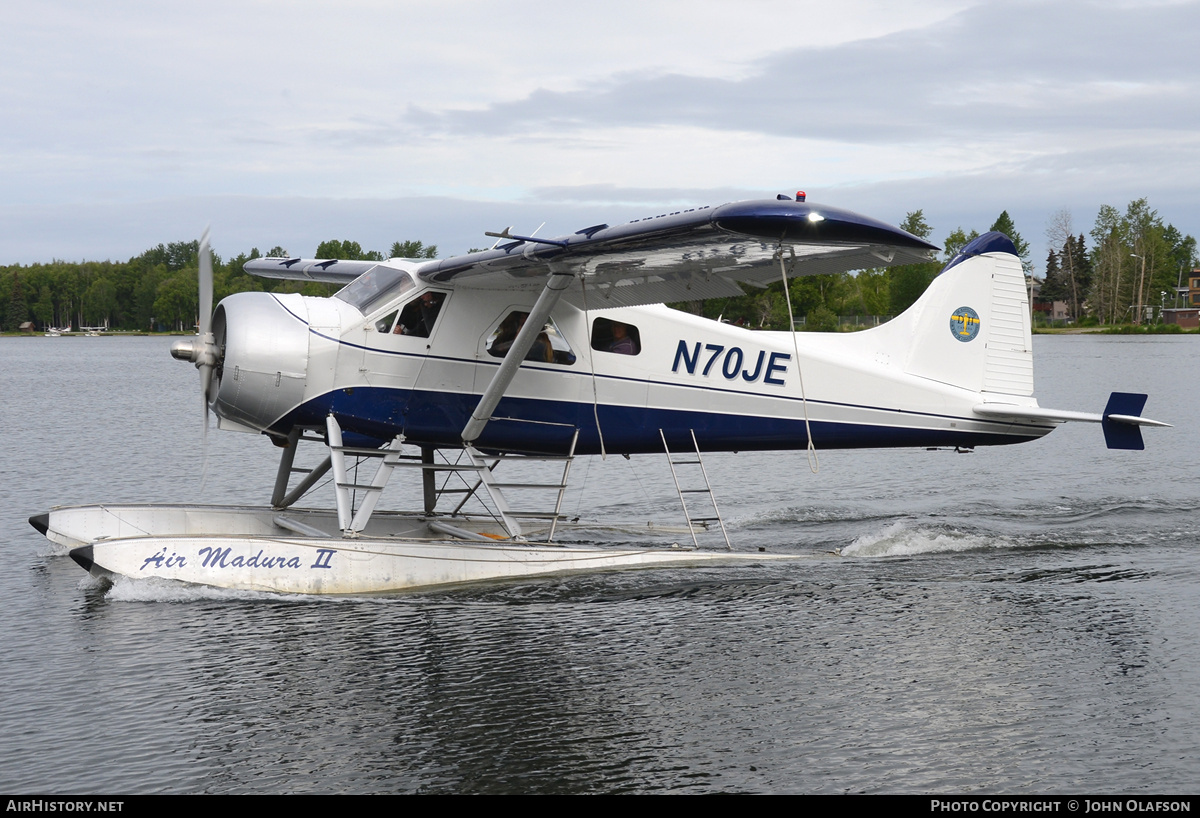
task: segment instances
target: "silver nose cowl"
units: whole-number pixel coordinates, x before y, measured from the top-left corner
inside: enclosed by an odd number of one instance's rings
[[[242,427],[249,431],[262,431],[269,428],[304,400],[309,351],[309,321],[304,298],[298,294],[273,294],[258,292],[244,292],[225,298],[218,307],[213,320],[213,335],[221,354],[214,374],[210,406],[226,428]]]

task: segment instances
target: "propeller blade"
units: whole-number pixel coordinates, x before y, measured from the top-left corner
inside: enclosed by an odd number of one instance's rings
[[[206,227],[200,241],[199,252],[199,333],[202,338],[211,331],[213,291],[213,276],[211,251],[209,241],[210,229]]]
[[[209,409],[210,391],[216,354],[215,339],[212,333],[213,291],[213,276],[209,229],[206,225],[200,241],[198,263],[199,315],[199,341],[201,348],[197,363],[201,381],[202,411],[203,418],[202,435],[202,458],[201,479],[199,492],[202,492],[207,481]]]
[[[207,226],[200,240],[198,277],[199,295],[199,337],[204,353],[196,363],[200,372],[202,392],[205,408],[205,423],[207,427],[207,412],[213,367],[212,354],[215,341],[211,334],[212,321],[213,277],[211,250],[209,240],[210,232]]]

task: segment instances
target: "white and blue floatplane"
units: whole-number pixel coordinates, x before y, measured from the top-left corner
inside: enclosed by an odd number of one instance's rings
[[[752,331],[666,308],[664,303],[732,296],[793,277],[929,261],[938,248],[893,226],[844,210],[782,196],[769,200],[700,207],[549,239],[499,233],[492,249],[443,260],[391,259],[383,262],[266,258],[246,263],[245,270],[259,276],[345,284],[331,299],[249,291],[229,296],[212,311],[212,276],[206,235],[200,246],[201,325],[198,338],[175,342],[171,354],[198,366],[205,400],[222,429],[266,435],[283,450],[270,507],[103,505],[55,508],[30,522],[95,576],[155,577],[218,587],[316,594],[378,593],[467,581],[629,567],[788,558],[784,555],[698,549],[694,534],[700,524],[724,528],[703,471],[699,489],[679,489],[691,545],[668,548],[561,547],[554,543],[572,457],[601,454],[657,454],[698,463],[707,452],[888,447],[975,447],[1034,441],[1068,420],[1101,423],[1110,448],[1142,448],[1141,425],[1164,425],[1140,416],[1147,396],[1115,393],[1101,414],[1042,409],[1035,400],[1029,306],[1024,273],[1010,238],[991,232],[965,246],[910,309],[881,327],[845,334]],[[376,503],[396,468],[420,469],[423,487],[420,511],[379,511]],[[506,480],[507,461],[549,460],[562,466],[562,481],[532,484]],[[295,504],[332,471],[333,508],[301,510]],[[292,484],[300,444],[324,448],[324,459]],[[541,490],[550,498],[536,514],[517,509],[510,498],[526,490]],[[483,499],[488,514],[463,513],[462,494]],[[372,480],[358,484],[352,476],[363,459],[375,465]],[[465,487],[448,498],[446,474]]]

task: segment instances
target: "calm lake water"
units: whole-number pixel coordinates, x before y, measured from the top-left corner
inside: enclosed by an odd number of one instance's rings
[[[1043,406],[1099,412],[1112,389],[1150,392],[1146,414],[1177,425],[1146,432],[1146,452],[1108,452],[1096,425],[1067,425],[1039,442],[966,454],[917,451],[823,452],[815,475],[801,453],[710,456],[706,462],[737,550],[767,549],[806,557],[791,563],[561,577],[367,600],[302,599],[119,582],[109,589],[95,582],[27,525],[26,518],[56,504],[135,501],[266,502],[277,453],[262,437],[211,431],[203,463],[197,373],[168,357],[169,340],[150,338],[0,339],[4,496],[0,695],[0,791],[57,793],[690,792],[816,792],[1193,793],[1200,776],[1200,553],[1197,337],[1035,337],[1038,396]],[[577,461],[566,509],[586,520],[681,521],[664,457]],[[406,506],[401,484],[389,489],[392,507]]]

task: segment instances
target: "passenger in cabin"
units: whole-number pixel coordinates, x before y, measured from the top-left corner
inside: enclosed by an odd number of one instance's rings
[[[523,360],[552,363],[555,361],[553,348],[547,332],[541,331],[538,335]],[[512,339],[508,341],[504,348],[505,355],[515,339],[527,321],[529,314],[519,313]]]
[[[527,313],[514,312],[509,314],[499,326],[494,340],[488,350],[491,355],[502,358],[506,356],[527,317]]]
[[[539,334],[525,357],[525,360],[551,363],[555,362],[554,351],[548,335],[544,330]]]
[[[593,323],[591,342],[592,348],[598,351],[626,355],[635,356],[639,354],[641,350],[639,329],[634,325],[605,318],[596,318]]]
[[[612,340],[609,345],[608,350],[610,352],[627,355],[635,355],[637,351],[633,340],[628,331],[628,327],[623,323],[613,321],[611,326]]]
[[[528,318],[528,313],[513,311],[502,321],[487,349],[488,353],[495,357],[506,357],[516,338],[524,326]],[[574,354],[569,350],[556,350],[550,336],[552,326],[548,321],[526,354],[523,360],[550,363],[572,364],[576,361]]]

